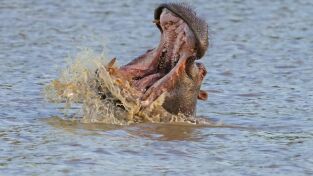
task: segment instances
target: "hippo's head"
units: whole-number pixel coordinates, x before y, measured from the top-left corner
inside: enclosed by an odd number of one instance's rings
[[[203,65],[194,61],[203,57],[209,45],[208,38],[208,26],[206,22],[197,16],[195,12],[186,4],[168,3],[159,5],[155,10],[154,15],[154,21],[161,32],[161,38],[158,47],[148,51],[128,64],[120,68],[120,71],[130,79],[133,86],[142,93],[142,107],[148,106],[163,93],[167,93],[163,107],[171,113],[176,114],[180,112],[186,115],[194,115],[195,108],[197,99],[206,99],[207,95],[204,91],[200,91],[200,87],[206,71]]]

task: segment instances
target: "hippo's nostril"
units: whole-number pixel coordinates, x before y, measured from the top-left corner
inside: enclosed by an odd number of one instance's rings
[[[151,21],[154,23],[158,25],[160,24],[160,20],[154,19],[156,20]]]

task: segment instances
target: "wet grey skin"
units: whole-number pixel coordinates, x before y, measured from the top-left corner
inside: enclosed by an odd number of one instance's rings
[[[142,92],[141,103],[142,107],[147,107],[161,95],[166,94],[165,102],[163,104],[164,109],[173,114],[181,113],[187,116],[195,116],[195,112],[197,99],[203,100],[207,100],[207,92],[200,90],[200,88],[206,72],[204,65],[200,63],[195,62],[195,60],[202,58],[207,50],[209,44],[208,39],[208,26],[206,22],[197,16],[195,12],[186,4],[170,3],[160,5],[155,9],[154,16],[154,22],[161,32],[161,37],[159,45],[156,48],[149,50],[144,54],[135,59],[126,65],[120,68],[121,73],[130,78],[132,85],[138,90]]]

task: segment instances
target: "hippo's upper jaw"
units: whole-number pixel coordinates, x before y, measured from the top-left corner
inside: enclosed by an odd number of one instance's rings
[[[173,3],[169,4],[161,4],[155,11],[155,22],[161,32],[161,37],[159,45],[154,49],[148,51],[128,64],[120,68],[121,73],[130,78],[132,85],[138,90],[142,92],[142,106],[148,106],[163,93],[167,92],[169,96],[164,104],[164,108],[170,112],[176,114],[179,112],[190,115],[194,113],[197,97],[201,99],[205,99],[207,94],[202,91],[199,95],[201,83],[206,73],[205,69],[203,65],[195,62],[195,60],[201,58],[207,50],[208,44],[208,37],[207,24],[202,20],[196,16],[195,12],[183,4],[178,4]],[[169,107],[171,103],[175,102],[175,108]],[[188,100],[188,103],[183,102]]]

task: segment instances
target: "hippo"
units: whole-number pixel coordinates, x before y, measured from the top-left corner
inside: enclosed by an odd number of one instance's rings
[[[198,61],[205,55],[209,45],[208,32],[208,25],[204,20],[197,16],[189,5],[178,3],[165,3],[158,5],[154,12],[154,23],[161,33],[161,38],[157,47],[147,50],[146,52],[125,65],[118,67],[114,57],[110,62],[103,64],[102,62],[95,71],[91,71],[68,84],[62,84],[58,82],[54,82],[54,86],[57,90],[58,94],[70,100],[83,103],[84,116],[81,122],[92,123],[102,123],[125,124],[144,122],[186,122],[195,124],[204,123],[208,124],[211,123],[196,117],[196,105],[198,100],[206,100],[208,96],[206,92],[200,89],[204,78],[207,72],[204,65]]]
[[[57,102],[82,103],[83,113],[82,122],[89,123],[129,124],[143,122],[186,122],[196,124],[212,124],[205,119],[196,117],[196,105],[198,100],[206,100],[208,96],[206,92],[200,89],[207,72],[204,65],[198,61],[205,55],[209,45],[208,32],[208,26],[206,22],[198,16],[192,8],[188,5],[180,3],[164,3],[157,6],[154,12],[154,23],[161,33],[161,38],[157,47],[148,50],[143,54],[133,60],[129,63],[120,67],[117,66],[115,58],[108,62],[96,62],[95,70],[82,66],[80,61],[68,68],[60,78],[59,80],[54,80],[46,89],[52,91],[51,95],[56,94],[56,100],[52,96],[52,101]],[[66,77],[70,75],[70,80]]]
[[[149,50],[142,55],[136,58],[129,63],[119,68],[119,72],[127,78],[135,89],[142,93],[140,98],[142,107],[147,107],[158,98],[161,94],[166,93],[165,99],[162,105],[165,110],[174,115],[181,113],[187,116],[195,116],[197,99],[203,100],[207,100],[207,93],[199,88],[207,72],[203,64],[195,61],[204,56],[208,48],[209,43],[208,38],[208,26],[206,22],[196,15],[195,11],[187,4],[175,3],[165,3],[159,5],[154,12],[154,22],[161,33],[161,37],[159,45],[155,48]]]

